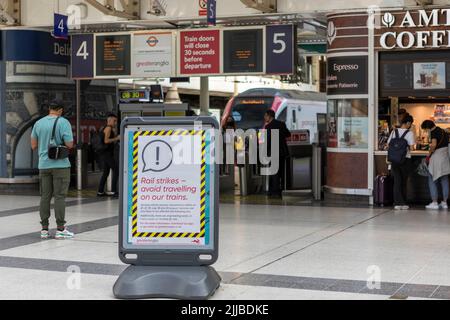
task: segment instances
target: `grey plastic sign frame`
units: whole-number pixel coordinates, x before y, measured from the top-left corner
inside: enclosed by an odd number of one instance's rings
[[[209,196],[214,198],[214,203],[210,205],[214,210],[211,221],[210,229],[213,234],[213,249],[191,248],[193,249],[182,249],[158,248],[152,249],[135,247],[135,249],[125,248],[124,244],[127,233],[127,227],[124,222],[125,216],[129,214],[124,211],[124,203],[128,197],[127,190],[124,191],[125,155],[128,150],[128,144],[122,141],[120,155],[120,191],[119,204],[120,208],[119,213],[119,258],[123,263],[138,266],[206,266],[213,265],[218,259],[219,249],[219,166],[217,162],[210,165],[214,168],[214,174],[211,175],[211,183],[214,187],[214,193]],[[155,126],[169,128],[172,126],[184,126],[186,129],[200,123],[204,126],[207,126],[214,130],[220,128],[219,124],[215,118],[199,116],[201,117],[175,117],[171,118],[153,117],[135,117],[125,118],[121,124],[121,132],[123,135],[128,127],[137,126],[144,128],[148,126]],[[200,258],[204,255],[212,258],[204,260]],[[130,255],[136,256],[132,259],[126,257]]]

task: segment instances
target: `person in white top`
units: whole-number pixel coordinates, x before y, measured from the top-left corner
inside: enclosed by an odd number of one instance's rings
[[[404,138],[408,143],[408,148],[406,156],[406,160],[401,164],[391,164],[391,169],[394,181],[394,202],[395,210],[408,210],[409,208],[406,202],[406,191],[407,181],[412,171],[413,164],[411,158],[411,151],[414,150],[415,142],[414,134],[410,130],[414,120],[412,116],[408,115],[402,119],[401,123],[401,127],[393,130],[388,140],[388,145],[395,136],[396,134],[396,130],[398,130],[398,134],[400,138],[407,132]]]

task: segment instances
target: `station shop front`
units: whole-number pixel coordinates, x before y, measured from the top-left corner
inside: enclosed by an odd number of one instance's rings
[[[450,130],[450,13],[450,9],[444,8],[423,9],[413,8],[409,10],[398,10],[378,12],[369,18],[368,12],[345,12],[328,15],[328,73],[327,77],[328,117],[327,181],[325,187],[326,195],[330,197],[346,198],[364,203],[371,203],[375,176],[388,173],[386,161],[387,140],[392,129],[398,122],[399,110],[404,109],[414,117],[415,121],[412,129],[416,139],[416,150],[412,153],[414,162],[418,165],[428,153],[429,143],[428,132],[421,130],[420,125],[425,120],[431,120],[444,129]],[[424,203],[430,200],[426,179],[413,171],[408,186],[408,199],[417,203]]]

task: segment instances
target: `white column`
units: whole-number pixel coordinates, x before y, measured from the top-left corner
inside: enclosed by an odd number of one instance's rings
[[[210,104],[209,85],[209,78],[207,77],[201,77],[200,80],[200,114],[203,115],[208,115],[209,113]]]
[[[368,189],[372,191],[374,188],[374,160],[375,142],[377,139],[377,134],[375,131],[377,127],[375,124],[376,122],[376,111],[377,105],[375,99],[376,94],[375,85],[375,76],[376,72],[375,63],[375,14],[374,9],[369,9],[368,22],[368,78],[368,94],[369,92],[368,111],[369,134],[368,141]],[[370,198],[370,204],[373,204],[373,195]]]

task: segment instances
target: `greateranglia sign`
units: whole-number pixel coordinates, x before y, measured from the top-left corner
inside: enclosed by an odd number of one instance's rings
[[[380,46],[384,49],[388,50],[399,49],[408,49],[443,48],[441,47],[450,48],[450,9],[434,9],[430,10],[423,9],[415,11],[389,12],[382,14],[381,21],[383,26],[390,29],[390,31],[383,30],[380,36]]]

